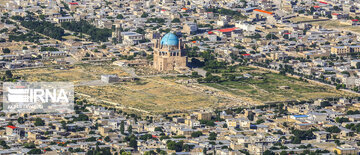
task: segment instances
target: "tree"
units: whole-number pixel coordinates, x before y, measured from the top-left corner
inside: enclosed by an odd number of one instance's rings
[[[283,151],[279,154],[282,155],[287,155],[289,154],[285,151]]]
[[[61,28],[52,23],[45,21],[30,20],[26,21],[22,21],[21,24],[21,25],[29,29],[48,36],[55,39],[62,40],[62,36],[64,36],[64,29]]]
[[[280,39],[274,34],[270,33],[266,35],[266,39],[268,40],[275,39]]]
[[[340,146],[341,144],[339,140],[335,140],[334,142],[335,142],[337,146]]]
[[[12,72],[10,71],[12,70],[7,70],[6,69],[5,74],[7,78],[12,78],[13,76]]]
[[[132,132],[132,125],[129,125],[128,130],[127,130],[130,135]]]
[[[44,126],[45,124],[45,122],[40,118],[36,118],[34,125],[37,126]]]
[[[333,126],[331,127],[325,128],[325,131],[332,133],[340,133],[341,132],[341,128],[340,130],[337,126]]]
[[[258,119],[256,122],[256,124],[261,124],[265,122],[263,119]]]
[[[174,141],[168,140],[167,142],[167,146],[169,150],[175,150],[177,152],[181,152],[183,149],[183,141],[176,142]]]
[[[81,21],[65,22],[61,23],[61,27],[65,28],[64,29],[80,33],[84,33],[89,35],[91,40],[96,42],[100,41],[104,42],[109,40],[108,39],[112,34],[112,30],[107,28],[98,28],[87,21],[83,20],[79,20]]]
[[[111,140],[109,136],[107,136],[103,139],[107,142],[110,142]]]
[[[341,117],[336,117],[335,120],[337,123],[349,122],[351,121],[347,118],[343,117],[339,118]]]
[[[137,140],[135,138],[131,138],[129,144],[129,146],[135,148],[133,149],[137,150]]]
[[[180,23],[180,19],[179,18],[175,18],[170,22],[175,23]]]
[[[263,152],[263,155],[275,155],[275,153],[274,152],[270,150],[267,150]]]
[[[10,148],[6,143],[4,140],[0,140],[0,145],[5,149],[9,149]]]
[[[207,150],[206,146],[203,150],[203,154],[206,155],[207,155]]]
[[[291,143],[296,144],[301,144],[301,139],[299,137],[295,137],[294,136],[290,137],[291,139]]]
[[[155,131],[163,132],[162,127],[155,127]]]
[[[123,135],[124,133],[125,128],[124,125],[124,121],[121,121],[120,126],[120,131]]]
[[[194,73],[193,71],[191,77],[195,78],[199,77],[199,76],[198,72],[194,71]]]
[[[195,131],[197,132],[193,132],[191,135],[191,137],[196,138],[194,137],[199,137],[203,135],[201,131]]]
[[[42,151],[39,149],[33,148],[35,149],[30,150],[27,154],[42,154]]]
[[[145,34],[145,33],[144,29],[140,28],[136,28],[138,29],[134,32],[136,32],[140,34]]]
[[[19,124],[23,124],[25,121],[23,117],[19,117],[17,120]]]
[[[216,140],[217,134],[215,132],[211,132],[209,135],[208,139],[211,140]]]
[[[325,107],[333,105],[328,101],[322,101],[320,104],[321,107]]]
[[[289,39],[289,34],[286,34],[282,37],[285,39]]]
[[[356,68],[359,69],[360,69],[360,62],[357,62],[356,64]]]
[[[10,49],[6,48],[4,48],[3,51],[3,53],[10,53],[11,52]]]
[[[223,128],[227,128],[228,127],[226,123],[224,123]]]
[[[120,14],[115,17],[118,19],[124,19],[124,16]]]
[[[141,18],[145,18],[148,17],[148,13],[146,13],[144,12],[141,16]]]

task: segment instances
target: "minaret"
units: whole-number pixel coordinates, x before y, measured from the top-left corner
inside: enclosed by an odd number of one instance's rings
[[[114,24],[115,28],[115,30],[112,34],[112,37],[117,39],[115,40],[120,43],[122,43],[121,28],[122,30],[121,25],[122,24]]]

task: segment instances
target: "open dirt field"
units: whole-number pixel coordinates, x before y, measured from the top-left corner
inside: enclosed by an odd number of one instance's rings
[[[92,81],[99,81],[101,74],[116,74],[119,76],[129,76],[121,67],[115,66],[106,63],[104,64],[78,64],[67,68],[69,69],[46,68],[22,70],[13,71],[13,75],[22,77],[23,80],[30,81],[71,81],[76,85],[75,90],[76,93],[89,97],[95,101],[114,104],[126,108],[144,112],[159,113],[178,111],[194,110],[202,108],[231,106],[251,104],[252,105],[275,101],[304,100],[331,97],[348,96],[346,93],[324,86],[315,85],[292,78],[262,70],[249,67],[239,67],[236,72],[231,74],[239,76],[246,74],[262,78],[254,78],[242,79],[238,81],[228,81],[217,83],[191,84],[179,84],[174,81],[181,79],[186,79],[186,77],[140,77],[140,81],[130,82],[124,82],[113,84],[105,84],[91,85]],[[289,86],[289,89],[280,89],[279,86]],[[78,84],[87,82],[90,84]]]
[[[124,106],[128,106],[143,110],[150,112],[161,113],[174,111],[193,110],[201,108],[211,107],[224,106],[228,101],[221,99],[217,97],[211,96],[204,93],[192,91],[170,80],[159,77],[154,77],[150,78],[144,78],[137,82],[130,82],[117,84],[109,86],[99,86],[93,87],[85,86],[77,87],[75,92],[80,92],[102,100],[119,103]]]
[[[248,67],[241,67],[240,71],[232,74],[241,75],[247,73],[253,76],[261,77],[260,79],[252,78],[242,79],[238,81],[227,81],[219,83],[205,83],[204,85],[216,88],[227,92],[239,97],[239,98],[243,97],[252,99],[255,102],[262,102],[262,103],[278,101],[301,100],[305,100],[321,98],[333,97],[337,97],[353,95],[348,93],[342,92],[326,86],[315,85],[310,83],[304,82],[297,79],[278,74],[260,70]],[[285,86],[291,87],[288,89],[282,89],[278,87]]]
[[[13,74],[22,77],[23,80],[30,81],[34,81],[51,82],[56,81],[73,82],[76,84],[82,81],[99,80],[101,75],[104,74],[116,74],[119,76],[127,76],[127,73],[123,71],[121,67],[110,65],[106,63],[106,64],[97,65],[95,64],[80,64],[71,66],[66,69],[58,69],[53,67],[51,68],[39,68],[35,69],[19,70],[13,71]]]
[[[341,31],[351,31],[356,33],[360,33],[360,26],[352,26],[349,24],[343,23],[338,20],[329,20],[327,21],[322,21],[310,22],[310,24],[315,25],[315,26],[320,25],[324,28],[331,29],[333,29]],[[305,21],[312,20],[311,18],[303,17],[296,17],[289,20],[296,22],[301,21]]]

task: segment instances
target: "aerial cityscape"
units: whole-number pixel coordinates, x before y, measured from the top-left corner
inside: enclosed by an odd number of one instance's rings
[[[360,155],[360,0],[77,0],[0,0],[0,77],[1,81],[0,142],[0,155],[20,154],[77,155],[252,155]]]

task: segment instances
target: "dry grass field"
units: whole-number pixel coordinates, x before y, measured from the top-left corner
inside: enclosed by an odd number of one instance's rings
[[[23,80],[30,81],[34,81],[51,82],[55,81],[74,82],[75,84],[82,81],[99,80],[101,75],[104,74],[116,74],[119,76],[127,76],[127,73],[123,71],[121,67],[110,65],[106,63],[106,64],[97,65],[91,64],[80,64],[71,66],[66,69],[62,69],[51,67],[53,68],[41,68],[33,69],[19,70],[13,71],[13,74],[22,77]]]
[[[151,112],[159,113],[175,111],[192,110],[209,107],[224,106],[228,101],[212,96],[203,93],[190,90],[170,80],[159,77],[153,77],[151,78],[144,78],[137,82],[130,82],[117,84],[109,86],[82,86],[76,88],[76,92],[80,92],[105,101],[115,102],[120,104],[126,107],[127,106]]]
[[[311,22],[310,24],[317,26],[320,25],[324,28],[331,29],[333,29],[341,31],[350,31],[358,33],[360,33],[360,26],[352,26],[348,24],[340,22],[339,20],[329,20],[325,21],[321,21]],[[295,17],[290,19],[290,21],[294,22],[303,21],[308,21],[315,20],[317,19],[313,19],[306,17]]]
[[[136,82],[125,82],[112,85],[85,86],[83,85],[74,87],[76,93],[88,95],[92,98],[99,101],[107,101],[115,103],[128,108],[140,109],[146,111],[158,113],[164,112],[189,110],[196,109],[200,107],[209,107],[222,106],[230,102],[224,99],[208,95],[207,94],[190,90],[180,84],[175,83],[176,77],[172,78],[152,77],[150,78],[141,78],[141,80]],[[65,81],[74,82],[75,85],[81,82],[99,80],[102,74],[116,74],[119,76],[128,76],[128,74],[123,71],[121,67],[115,66],[108,64],[99,65],[89,64],[80,64],[72,66],[68,69],[46,68],[19,70],[13,71],[14,75],[22,77],[23,80],[36,82],[35,81],[49,82],[56,81]]]
[[[47,68],[20,70],[13,71],[14,75],[22,77],[23,80],[30,81],[68,81],[76,83],[75,92],[90,98],[94,101],[113,104],[123,108],[145,112],[160,113],[176,111],[183,112],[187,110],[195,110],[200,108],[234,106],[248,103],[253,105],[276,101],[299,100],[304,100],[320,98],[345,96],[350,95],[340,91],[335,90],[329,87],[315,85],[292,78],[262,70],[249,67],[239,67],[237,72],[231,74],[242,75],[246,73],[256,76],[264,77],[261,79],[250,78],[237,81],[227,81],[218,83],[194,84],[190,86],[174,82],[187,77],[142,77],[139,81],[131,82],[124,82],[113,84],[88,85],[84,84],[76,85],[80,83],[87,83],[87,81],[98,81],[101,74],[116,74],[119,76],[129,76],[121,67],[105,64],[78,64],[72,66],[67,69]],[[289,86],[291,89],[279,89],[278,86]],[[213,93],[205,93],[209,91]]]
[[[228,81],[217,83],[205,83],[204,85],[218,89],[229,93],[239,98],[248,98],[252,99],[256,103],[261,103],[281,101],[300,100],[305,100],[322,98],[339,97],[354,96],[354,94],[345,93],[345,92],[337,90],[327,86],[316,85],[293,78],[278,74],[249,67],[241,67],[239,71],[233,74],[241,75],[246,73],[251,75],[261,77],[261,79],[254,78],[242,79],[238,81]],[[289,86],[291,89],[280,89],[279,86]]]

